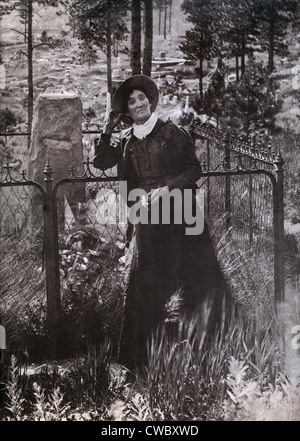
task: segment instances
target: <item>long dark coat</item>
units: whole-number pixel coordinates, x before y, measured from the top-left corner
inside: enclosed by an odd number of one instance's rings
[[[145,224],[129,225],[128,234],[127,260],[126,265],[129,276],[127,286],[124,319],[121,343],[121,361],[129,365],[138,364],[146,358],[146,341],[167,316],[166,303],[180,289],[184,310],[194,311],[207,297],[215,299],[224,283],[206,226],[202,235],[186,235],[186,223],[176,224],[171,220],[170,224]],[[141,141],[134,136],[131,129],[123,131],[117,143],[111,143],[110,135],[103,135],[95,144],[95,153],[94,164],[96,168],[106,169],[118,164],[119,179],[128,181],[128,191],[138,187],[148,192],[153,189],[167,185],[170,189],[188,189],[196,191],[196,182],[201,178],[201,166],[196,156],[193,142],[188,134],[170,121],[164,122],[159,119],[151,133]]]

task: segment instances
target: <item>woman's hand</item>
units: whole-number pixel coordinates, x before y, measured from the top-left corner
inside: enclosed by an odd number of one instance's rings
[[[103,129],[103,133],[106,134],[111,134],[115,128],[120,123],[122,114],[120,112],[120,114],[116,116],[112,109],[109,113],[108,119],[105,121]]]
[[[169,193],[169,189],[168,186],[162,186],[164,187],[160,187],[154,190],[151,190],[149,199],[149,203],[152,204],[156,204],[159,200],[159,198]]]

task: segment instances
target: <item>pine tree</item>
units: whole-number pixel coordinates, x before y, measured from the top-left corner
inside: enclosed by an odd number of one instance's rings
[[[152,58],[153,40],[153,4],[152,0],[144,0],[145,8],[144,12],[145,16],[145,39],[144,46],[143,67],[143,74],[151,77]]]
[[[125,38],[128,31],[126,25],[126,17],[129,5],[127,0],[65,0],[64,3],[71,18],[74,24],[74,34],[85,43],[86,47],[91,51],[94,45],[100,48],[106,56],[107,60],[107,90],[112,94],[112,49],[115,42],[120,42]]]
[[[230,128],[240,134],[243,134],[248,137],[252,133],[265,133],[267,130],[270,134],[275,131],[275,117],[281,106],[281,100],[276,100],[275,93],[277,86],[274,81],[270,82],[270,76],[267,68],[261,63],[255,62],[254,57],[250,56],[246,65],[244,76],[239,82],[229,84],[225,94],[222,99],[222,112],[220,120],[222,126],[226,129]]]
[[[19,0],[9,3],[9,8],[5,10],[8,13],[15,11],[19,12],[20,22],[24,27],[24,29],[17,28],[11,29],[14,31],[23,36],[27,46],[26,51],[20,51],[20,54],[24,55],[27,59],[28,73],[28,101],[27,108],[28,130],[30,133],[31,130],[33,114],[34,93],[33,80],[33,52],[37,47],[44,46],[54,47],[64,43],[59,39],[54,39],[46,34],[42,33],[38,42],[33,34],[33,20],[35,13],[35,6],[51,6],[55,7],[59,5],[60,0]]]
[[[258,33],[257,29],[257,25],[254,14],[254,0],[225,0],[219,2],[220,17],[219,24],[220,30],[224,44],[223,48],[228,58],[234,57],[236,61],[236,78],[237,80],[244,74],[245,68],[246,55],[253,53],[252,45],[257,43],[257,38]],[[240,67],[239,64],[239,58],[240,60]]]
[[[276,53],[283,55],[288,50],[284,41],[288,25],[294,22],[294,18],[299,10],[298,0],[254,0],[254,9],[255,17],[258,22],[260,33],[260,41],[263,48],[267,50],[268,54],[268,69],[270,74],[274,69],[274,56]]]
[[[141,73],[141,0],[132,0],[131,7],[131,63],[132,75],[139,74]]]
[[[216,8],[216,2],[213,0],[184,0],[181,7],[183,11],[187,16],[187,20],[194,24],[194,28],[186,32],[185,37],[185,41],[178,48],[189,57],[199,61],[199,89],[201,98],[203,98],[203,64],[204,60],[209,60],[218,53],[219,45],[218,36],[216,30],[216,25],[218,18],[218,12]]]

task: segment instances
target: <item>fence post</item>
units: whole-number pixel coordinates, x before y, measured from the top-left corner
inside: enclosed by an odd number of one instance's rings
[[[225,176],[225,201],[226,223],[226,229],[228,230],[230,226],[231,220],[231,193],[230,176],[229,174]],[[229,139],[229,135],[227,132],[224,137],[224,166],[225,170],[229,170],[230,168],[230,158]]]
[[[253,181],[251,173],[249,176],[249,243],[251,247],[253,244],[253,199]]]
[[[206,139],[206,157],[207,169],[209,172],[210,168],[210,140],[208,136]],[[211,215],[210,214],[210,179],[208,179],[207,184],[207,216]]]
[[[4,359],[4,353],[6,349],[6,331],[4,326],[0,325],[0,363],[2,363]]]
[[[56,357],[58,353],[58,344],[60,335],[61,321],[61,308],[60,285],[59,260],[58,243],[56,204],[52,188],[53,180],[52,176],[53,172],[48,162],[44,169],[46,193],[44,209],[44,252],[46,275],[47,305],[47,312],[49,341],[50,345],[49,350],[49,355],[52,359]]]
[[[274,232],[274,259],[275,299],[278,303],[284,301],[285,289],[285,281],[284,258],[284,197],[283,174],[284,170],[283,167],[284,161],[279,151],[274,162],[276,178],[276,183],[273,187],[273,200]]]

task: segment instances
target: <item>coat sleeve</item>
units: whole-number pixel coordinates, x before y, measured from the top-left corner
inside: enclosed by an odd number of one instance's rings
[[[95,154],[93,162],[94,167],[105,170],[113,167],[118,164],[122,157],[121,142],[119,137],[115,142],[111,142],[111,135],[102,133],[100,137],[95,139],[94,144],[95,150]]]
[[[179,159],[178,168],[178,172],[174,178],[171,178],[166,181],[166,185],[168,186],[170,191],[175,188],[183,189],[186,188],[193,188],[202,175],[202,171],[200,163],[195,153],[195,147],[192,139],[189,134],[182,129],[173,124],[170,135],[173,145],[176,150],[176,155]]]

